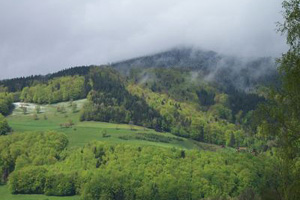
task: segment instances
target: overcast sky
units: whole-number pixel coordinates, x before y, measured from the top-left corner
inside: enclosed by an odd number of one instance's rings
[[[0,0],[0,79],[35,74],[44,74],[73,66],[96,64],[101,64],[154,53],[181,45],[198,47],[202,49],[212,50],[224,54],[242,56],[279,56],[286,49],[285,38],[276,32],[276,22],[281,20],[281,0],[276,0]]]

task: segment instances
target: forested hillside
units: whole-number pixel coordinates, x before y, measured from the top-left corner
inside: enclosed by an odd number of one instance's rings
[[[255,93],[247,93],[243,91],[236,90],[232,93],[228,93],[214,85],[206,82],[200,77],[196,77],[192,80],[192,71],[187,69],[175,68],[154,68],[143,70],[132,70],[128,78],[109,67],[99,67],[92,70],[90,77],[91,90],[88,96],[89,101],[83,108],[81,115],[81,120],[91,120],[122,123],[129,123],[140,125],[160,131],[168,131],[176,135],[194,139],[200,141],[214,144],[225,145],[233,147],[246,146],[259,150],[269,147],[258,141],[253,129],[251,120],[253,112],[258,104],[264,101],[264,98]],[[235,104],[239,103],[246,106],[239,106]]]
[[[266,185],[272,174],[264,173],[272,164],[271,160],[266,161],[264,156],[260,157],[255,157],[245,154],[236,155],[229,152],[204,152],[161,148],[148,146],[132,145],[116,145],[99,142],[90,143],[83,148],[70,150],[66,149],[68,142],[64,135],[52,133],[22,133],[0,138],[1,147],[0,154],[3,159],[1,169],[4,174],[1,181],[5,181],[10,173],[8,184],[12,193],[17,194],[42,194],[63,196],[68,195],[81,194],[83,199],[163,199],[198,199],[210,197],[221,197],[225,198],[251,195],[250,197],[256,198],[255,193],[265,192],[273,189]]]
[[[127,75],[120,72],[110,66],[92,66],[88,72],[77,69],[85,75],[77,75],[73,70],[60,72],[52,77],[41,81],[37,79],[16,92],[9,92],[6,86],[2,85],[3,114],[8,115],[13,108],[12,103],[19,101],[17,111],[7,118],[0,117],[1,135],[9,134],[0,138],[2,148],[0,152],[2,183],[8,185],[12,194],[39,194],[61,196],[80,195],[82,199],[172,199],[235,198],[242,199],[246,197],[253,199],[262,197],[266,194],[273,197],[276,189],[273,185],[278,179],[271,179],[274,175],[273,167],[278,165],[273,156],[274,151],[273,138],[264,139],[256,132],[253,117],[258,104],[265,102],[264,88],[250,92],[215,82],[207,81],[201,71],[182,67],[161,67],[130,69]],[[128,125],[131,128],[123,133],[118,124],[113,130],[108,129],[98,130],[94,121]],[[65,132],[68,136],[55,132],[45,133],[44,125],[54,130]],[[90,142],[88,137],[106,142]],[[145,127],[136,133],[135,125]],[[13,129],[29,131],[24,133],[16,133]],[[87,97],[80,106],[75,102]],[[72,144],[82,144],[70,147],[68,140],[72,140]],[[240,154],[233,149],[243,147]],[[219,145],[209,147],[209,143]],[[35,132],[29,130],[39,130],[43,132]],[[186,147],[193,150],[180,149]],[[31,103],[36,103],[34,107]]]
[[[276,64],[274,58],[249,58],[237,57],[222,55],[212,51],[207,51],[191,48],[175,48],[161,53],[123,61],[111,64],[112,66],[124,73],[128,73],[132,69],[162,68],[168,68],[172,67],[189,69],[195,72],[199,72],[208,82],[215,82],[226,87],[232,86],[240,90],[250,91],[254,89],[257,85],[275,83],[278,81],[278,74],[276,70]]]
[[[35,84],[29,87],[24,87],[20,95],[20,100],[24,102],[30,102],[42,104],[49,103],[49,104],[64,101],[74,100],[84,98],[86,97],[86,93],[84,85],[85,81],[84,77],[76,76],[66,76],[64,77],[51,79],[47,83],[43,84],[44,83]]]
[[[51,199],[60,198],[90,200],[199,200],[300,200],[300,119],[300,97],[299,87],[300,83],[299,0],[283,1],[285,23],[279,25],[281,33],[287,34],[288,50],[276,64],[273,58],[247,58],[222,55],[214,52],[190,48],[177,48],[156,54],[128,60],[108,65],[74,67],[51,74],[9,79],[0,81],[0,195],[11,200],[15,197],[27,199]]]
[[[49,80],[55,78],[66,76],[76,76],[74,75],[84,76],[88,74],[91,66],[84,66],[80,67],[73,67],[68,69],[62,70],[58,72],[46,75],[33,75],[28,77],[24,77],[14,78],[10,79],[0,80],[0,86],[7,92],[20,92],[25,87],[29,87],[35,84],[40,83],[45,83]],[[1,87],[0,90],[1,92]]]
[[[90,72],[84,76],[77,75],[52,78],[45,82],[36,81],[15,94],[3,93],[8,100],[5,105],[12,106],[12,95],[18,101],[45,104],[76,100],[88,97],[88,102],[82,107],[80,119],[84,121],[96,121],[133,124],[161,131],[168,131],[175,135],[213,144],[224,145],[234,147],[247,146],[260,151],[265,151],[268,147],[267,143],[260,140],[255,134],[256,130],[253,126],[253,113],[259,103],[265,100],[258,90],[250,93],[233,87],[211,82],[207,82],[201,72],[186,68],[163,68],[131,69],[128,77],[109,66],[89,67]],[[71,69],[70,73],[74,74],[75,69]],[[78,74],[83,70],[80,67]],[[63,70],[61,74],[67,74]]]
[[[162,124],[164,120],[154,108],[149,107],[145,100],[137,96],[133,95],[127,90],[125,86],[126,82],[125,77],[122,77],[118,72],[111,68],[107,67],[102,67],[100,68],[94,68],[90,74],[90,78],[92,89],[88,96],[89,102],[83,109],[81,117],[81,120],[92,120],[109,122],[126,123],[130,123],[147,127],[153,128],[157,130],[163,130]]]

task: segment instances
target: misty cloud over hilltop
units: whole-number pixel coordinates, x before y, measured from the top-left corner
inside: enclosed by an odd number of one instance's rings
[[[6,1],[0,0],[0,22],[1,26],[0,35],[0,79],[35,74],[44,74],[73,66],[96,64],[102,64],[163,51],[174,47],[183,46],[194,47],[217,52],[222,54],[246,57],[258,57],[269,56],[276,57],[286,50],[285,39],[275,32],[276,22],[281,20],[281,2],[272,0],[213,0],[209,1],[199,0],[188,0],[184,1],[174,0],[117,0],[103,1],[89,0],[85,1],[73,0],[47,0],[43,1],[33,0]]]
[[[230,85],[237,89],[248,91],[254,90],[257,84],[261,83],[274,82],[270,80],[276,80],[277,76],[277,65],[274,58],[268,57],[254,58],[222,55],[212,51],[205,51],[194,48],[175,48],[168,51],[147,56],[131,59],[116,63],[112,63],[112,66],[116,68],[120,71],[126,74],[129,74],[130,70],[137,68],[145,69],[155,67],[169,68],[174,67],[186,68],[191,71],[191,80],[201,79],[208,82],[215,82],[221,85]],[[145,82],[149,79],[155,79],[152,74],[145,74],[140,81],[141,83]]]

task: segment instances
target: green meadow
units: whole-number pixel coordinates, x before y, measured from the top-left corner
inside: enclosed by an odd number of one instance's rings
[[[72,103],[77,105],[76,111],[73,110],[70,102],[64,102],[56,104],[46,105],[40,105],[40,112],[36,115],[36,104],[24,104],[27,108],[27,112],[24,114],[23,110],[21,109],[20,104],[16,104],[16,107],[10,116],[6,117],[10,126],[16,132],[36,131],[38,132],[51,131],[62,132],[66,134],[69,140],[69,147],[80,147],[93,140],[108,141],[114,143],[129,143],[145,145],[154,145],[168,147],[174,147],[178,148],[191,149],[195,148],[200,149],[216,150],[219,146],[197,142],[193,140],[175,136],[169,133],[156,132],[155,130],[133,125],[125,124],[119,124],[102,122],[86,121],[82,122],[79,120],[80,114],[80,110],[86,100],[81,100],[75,101]],[[169,141],[159,141],[147,140],[148,136],[154,136],[162,140],[166,139]],[[68,128],[60,126],[60,124],[68,123],[70,120],[75,124]],[[65,112],[57,112],[58,108],[64,108]],[[140,136],[147,136],[146,138]]]

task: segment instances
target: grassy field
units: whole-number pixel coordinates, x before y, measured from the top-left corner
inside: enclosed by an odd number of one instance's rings
[[[34,131],[53,131],[62,132],[66,134],[69,140],[69,147],[75,147],[82,146],[91,141],[96,140],[108,141],[114,143],[131,143],[145,145],[154,145],[168,147],[173,147],[189,149],[195,148],[200,149],[207,149],[214,150],[217,146],[196,142],[189,139],[177,137],[169,133],[161,133],[153,130],[138,126],[134,126],[126,124],[119,124],[100,122],[80,122],[79,120],[80,112],[79,111],[86,100],[73,101],[77,106],[77,111],[73,112],[72,107],[69,102],[47,105],[40,105],[40,112],[37,116],[37,120],[35,114],[36,113],[35,104],[25,104],[28,113],[24,114],[18,102],[16,107],[11,115],[7,117],[9,125],[12,127],[15,132]],[[163,140],[167,138],[168,142],[150,141],[146,138],[140,136],[153,136],[153,134],[158,138]],[[71,120],[75,124],[69,128],[61,127],[60,124],[66,123]],[[57,107],[63,108],[64,106],[65,112],[57,112]]]

